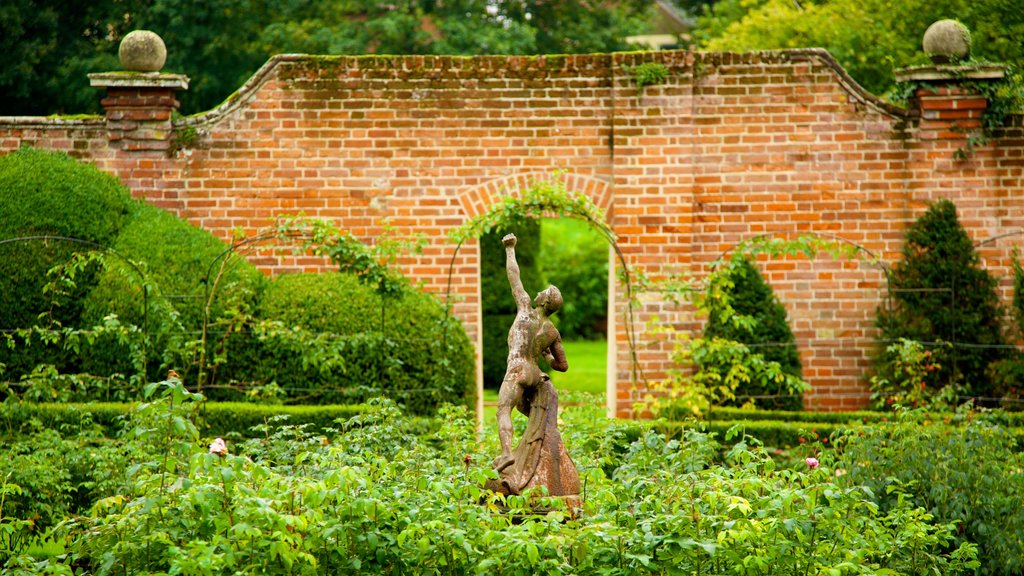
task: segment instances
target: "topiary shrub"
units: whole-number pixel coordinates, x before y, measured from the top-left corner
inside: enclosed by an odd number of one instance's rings
[[[898,356],[889,344],[901,339],[919,341],[930,346],[932,369],[915,382],[906,382],[903,386],[918,386],[935,391],[947,386],[961,386],[970,395],[987,396],[993,392],[992,380],[986,372],[990,365],[1006,356],[1001,321],[1002,313],[996,292],[996,280],[981,268],[980,261],[971,241],[958,219],[955,205],[946,199],[931,206],[907,231],[901,261],[894,266],[891,274],[892,308],[879,307],[877,314],[878,344],[874,359],[876,379],[893,383],[902,380]]]
[[[493,389],[499,388],[506,372],[508,349],[508,333],[516,314],[516,303],[512,297],[505,266],[506,254],[500,238],[512,232],[517,236],[516,254],[523,284],[531,296],[547,286],[538,257],[541,252],[541,226],[540,221],[524,217],[504,228],[487,233],[480,238],[483,348],[484,386]],[[561,311],[555,317],[561,316]]]
[[[226,363],[221,369],[219,381],[240,383],[249,388],[272,385],[281,390],[287,402],[295,403],[351,403],[382,395],[392,398],[416,414],[432,413],[441,403],[464,403],[474,392],[475,353],[463,328],[433,297],[410,288],[395,297],[382,297],[352,274],[341,273],[283,275],[270,282],[262,296],[257,315],[260,321],[249,329],[254,333],[231,338]],[[220,397],[215,388],[210,390],[211,397]]]
[[[143,283],[136,273],[121,259],[108,259],[95,287],[84,300],[84,319],[94,325],[110,314],[116,314],[122,322],[146,327],[150,336],[152,349],[149,376],[156,379],[168,366],[180,370],[185,377],[194,359],[189,353],[189,342],[201,339],[206,304],[209,296],[210,307],[208,340],[212,350],[239,315],[251,314],[265,279],[253,265],[237,255],[227,258],[228,245],[211,234],[161,209],[142,202],[135,202],[129,214],[128,220],[113,246],[119,253],[141,265],[152,292],[148,297],[149,309],[144,322],[143,309]],[[85,364],[86,371],[95,374],[126,373],[130,369],[126,348],[108,339],[101,339]],[[220,262],[226,262],[222,275]]]
[[[746,316],[754,320],[753,326],[740,326],[724,320],[716,308],[711,307],[704,333],[706,339],[718,338],[739,342],[746,345],[768,362],[777,362],[782,372],[798,379],[802,378],[802,367],[794,336],[788,323],[786,310],[756,267],[749,259],[744,258],[737,261],[728,271],[731,286],[727,291],[730,303],[735,314]],[[768,388],[757,380],[753,378],[735,391],[736,398],[725,405],[741,405],[752,399],[759,408],[790,410],[800,410],[803,406],[802,394]],[[778,396],[761,398],[757,396]]]
[[[608,281],[609,249],[608,242],[586,222],[569,218],[556,219],[546,219],[542,221],[542,251],[539,263],[548,282],[558,287],[562,293],[564,304],[562,310],[553,317],[563,339],[578,339],[597,340],[606,338],[607,331]]]
[[[62,236],[76,238],[107,246],[112,244],[124,221],[131,203],[130,192],[114,178],[91,165],[79,162],[62,153],[39,150],[26,147],[0,157],[0,240],[29,236]],[[74,252],[88,252],[91,248],[78,244],[55,240],[36,240],[0,244],[0,329],[11,329],[53,325],[78,326],[81,318],[80,298],[90,290],[94,280],[94,268],[76,276],[76,284],[60,307],[42,292],[48,270],[68,261]],[[39,363],[63,365],[74,360],[57,347],[38,345],[19,345],[14,351],[0,345],[0,363],[6,364],[5,378],[14,378],[30,371]]]

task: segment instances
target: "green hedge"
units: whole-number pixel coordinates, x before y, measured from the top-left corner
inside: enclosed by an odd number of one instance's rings
[[[116,436],[135,405],[131,403],[22,403],[8,402],[0,404],[0,434],[8,437],[17,436],[34,430],[39,427],[57,430],[63,435],[76,434],[97,426],[109,437]],[[251,429],[279,417],[286,417],[285,423],[292,425],[309,425],[316,431],[339,426],[334,422],[338,419],[347,419],[370,412],[372,408],[365,404],[351,405],[305,406],[261,405],[248,403],[208,402],[203,407],[199,424],[201,433],[207,436],[226,436],[232,433],[247,436],[252,434]]]
[[[235,255],[226,261],[225,272],[214,288],[222,257],[229,246],[211,234],[157,207],[140,202],[133,204],[127,223],[113,245],[119,253],[141,264],[147,279],[154,291],[150,296],[147,322],[153,351],[149,374],[151,380],[160,377],[159,351],[181,350],[183,342],[198,339],[201,333],[208,290],[214,295],[210,312],[212,331],[211,342],[220,341],[218,320],[237,312],[252,312],[265,280],[262,274],[249,262]],[[141,279],[122,260],[110,259],[100,276],[97,285],[84,300],[84,319],[91,325],[99,324],[106,315],[115,314],[125,323],[143,326],[143,300]],[[99,341],[84,362],[84,370],[93,374],[130,373],[127,350],[108,339]],[[176,361],[174,367],[180,370],[186,368]]]
[[[786,422],[802,422],[844,424],[862,424],[895,421],[898,417],[892,412],[868,411],[815,412],[807,411],[759,410],[750,410],[732,407],[714,407],[706,418],[711,421],[751,421],[772,420]],[[1009,413],[1008,412],[982,412],[987,420],[1013,427],[1024,427],[1024,413],[1016,412]],[[667,421],[686,420],[690,412],[681,405],[669,405],[661,411],[660,416]],[[928,412],[926,419],[940,422],[963,418],[952,413],[938,412]]]
[[[432,296],[410,288],[397,297],[383,298],[350,273],[281,275],[267,286],[257,312],[260,320],[280,323],[276,330],[265,330],[267,325],[251,327],[255,333],[233,337],[227,353],[228,363],[221,368],[219,380],[250,386],[273,384],[283,390],[287,402],[322,403],[352,403],[383,395],[405,406],[411,414],[431,414],[440,404],[469,402],[474,394],[475,353],[464,329]]]
[[[62,153],[23,148],[0,157],[0,240],[41,235],[72,237],[107,246],[112,245],[124,221],[131,202],[130,192],[114,178],[91,165],[79,162]],[[52,310],[50,299],[42,293],[49,269],[67,262],[73,253],[91,251],[86,245],[54,240],[34,240],[0,244],[0,329],[26,328],[37,325],[39,314]],[[61,365],[74,361],[56,348],[43,346],[21,347],[14,353],[0,345],[0,363],[7,364],[7,378],[30,371],[39,361]],[[53,310],[53,318],[65,326],[76,326],[80,324],[81,308],[78,304],[94,283],[93,270],[79,276],[66,304]]]

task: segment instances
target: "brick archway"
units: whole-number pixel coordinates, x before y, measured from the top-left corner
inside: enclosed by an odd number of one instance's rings
[[[510,195],[517,196],[523,191],[539,181],[554,180],[562,184],[568,193],[581,193],[587,195],[606,215],[610,224],[613,195],[613,185],[603,180],[589,176],[564,172],[549,173],[539,172],[526,172],[494,179],[466,188],[459,193],[458,198],[468,220],[484,213],[504,196]],[[483,425],[483,319],[481,283],[477,281],[476,286],[474,324],[470,330],[475,336],[475,344],[477,351],[476,380],[478,425]],[[609,299],[608,328],[610,336],[607,373],[611,376],[606,384],[606,403],[611,414],[614,410],[615,394],[614,368],[615,350],[613,345],[615,329],[614,264],[609,272]],[[476,278],[480,273],[480,260],[476,259]],[[479,255],[479,244],[476,248]]]
[[[483,183],[468,187],[459,193],[459,201],[468,219],[483,213],[501,197],[509,194],[516,195],[536,182],[553,179],[563,184],[564,189],[572,193],[582,193],[586,195],[610,217],[612,202],[612,184],[594,177],[564,172],[557,172],[553,175],[549,173],[539,172],[526,172],[489,180]]]

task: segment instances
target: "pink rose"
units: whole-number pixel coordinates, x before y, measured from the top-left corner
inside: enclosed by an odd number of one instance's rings
[[[225,442],[222,438],[218,437],[209,445],[209,453],[214,454],[220,456],[224,456],[228,454],[227,446]]]
[[[805,463],[812,469],[818,468],[819,464],[819,463],[818,459],[811,457],[809,457],[805,459]]]

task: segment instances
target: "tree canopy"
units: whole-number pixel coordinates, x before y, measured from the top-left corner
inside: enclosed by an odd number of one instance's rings
[[[189,75],[190,89],[180,95],[183,113],[193,113],[217,106],[274,54],[282,53],[341,54],[529,54],[607,52],[630,48],[625,37],[644,32],[653,3],[640,0],[619,0],[615,2],[520,0],[400,0],[384,3],[367,0],[97,0],[75,3],[52,0],[11,0],[0,5],[0,48],[8,57],[0,75],[0,115],[34,115],[99,112],[99,94],[87,84],[86,73],[117,70],[117,46],[126,33],[137,28],[158,32],[169,49],[165,71]]]
[[[711,51],[741,51],[817,47],[826,48],[860,84],[872,92],[882,94],[894,85],[893,69],[927,62],[922,46],[922,37],[930,24],[942,19],[957,19],[971,30],[974,59],[1012,64],[1019,68],[1024,66],[1024,13],[1018,0],[951,0],[944,2],[920,0],[721,0],[705,9],[698,21],[695,35],[699,48]]]

